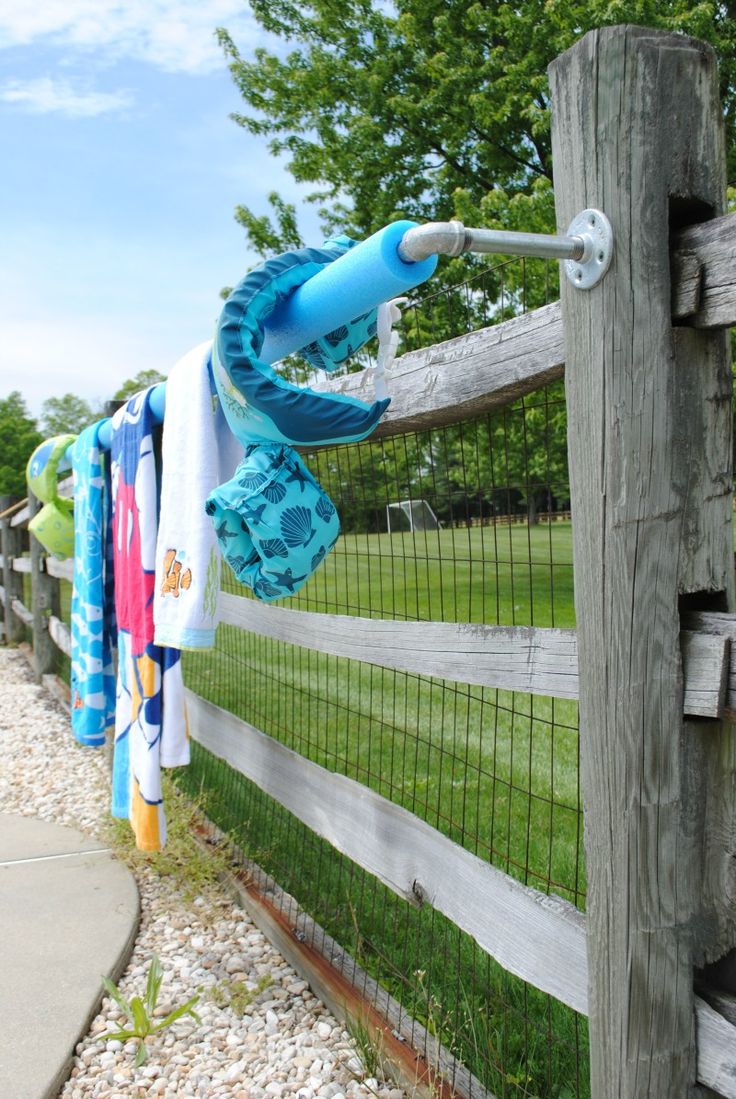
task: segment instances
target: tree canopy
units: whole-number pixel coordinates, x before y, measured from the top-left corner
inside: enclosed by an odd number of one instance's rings
[[[153,385],[165,380],[165,376],[155,369],[146,369],[141,371],[132,378],[125,381],[113,395],[113,400],[124,400],[148,388]]]
[[[564,0],[526,0],[514,5],[493,0],[401,0],[379,5],[373,0],[249,0],[257,21],[284,44],[277,50],[257,49],[252,58],[243,56],[225,28],[217,32],[246,108],[232,117],[251,133],[265,138],[274,155],[286,155],[294,179],[317,186],[309,201],[319,204],[325,231],[337,227],[362,236],[403,215],[423,220],[459,217],[468,224],[512,228],[554,228],[547,65],[590,28],[628,22],[687,33],[713,43],[719,55],[731,183],[736,181],[736,20],[732,5],[709,0]],[[272,193],[273,219],[240,206],[235,215],[261,255],[294,245],[298,238],[294,208]],[[529,200],[534,204],[536,225],[529,226]]]
[[[52,397],[45,400],[42,405],[41,412],[41,425],[46,437],[69,433],[77,434],[83,429],[101,416],[101,412],[91,406],[89,402],[72,393],[67,393],[60,397]]]
[[[26,495],[26,484],[25,471],[28,459],[35,448],[43,439],[37,428],[36,422],[31,416],[19,391],[13,391],[5,398],[0,400],[0,496],[7,495],[22,497]]]
[[[727,142],[729,183],[736,182],[736,8],[713,0],[520,0],[515,4],[490,0],[248,0],[257,20],[274,38],[275,47],[244,55],[225,28],[217,34],[245,106],[232,118],[253,135],[261,137],[274,155],[285,157],[294,180],[315,186],[308,200],[317,206],[325,234],[339,230],[362,238],[401,216],[421,221],[460,218],[466,225],[538,232],[555,231],[547,66],[591,28],[628,22],[683,33],[709,41],[718,53]],[[417,308],[408,347],[431,344],[544,303],[556,295],[557,264],[538,274],[533,265],[500,267],[486,258],[465,256],[442,263],[432,281],[432,300]],[[482,448],[502,448],[508,485],[526,502],[530,518],[551,499],[550,481],[561,487],[567,475],[565,413],[559,385],[544,402],[511,409],[522,414],[494,418]],[[295,208],[273,191],[267,197],[271,214],[239,206],[234,216],[261,257],[301,244]],[[449,435],[435,477],[451,498],[467,481],[457,447]],[[453,291],[473,274],[484,281]],[[458,304],[465,310],[464,327],[457,328]]]

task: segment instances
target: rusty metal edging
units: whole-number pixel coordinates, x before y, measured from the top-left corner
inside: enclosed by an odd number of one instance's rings
[[[379,1054],[383,1070],[418,1099],[470,1099],[496,1099],[493,1095],[382,988],[380,993],[388,1008],[393,1007],[396,1015],[411,1022],[411,1031],[420,1034],[435,1051],[431,1061],[414,1049],[407,1035],[402,1034],[382,1012],[329,959],[341,956],[350,960],[351,971],[362,978],[359,983],[365,988],[376,984],[344,949],[298,906],[296,900],[287,894],[257,865],[238,852],[239,865],[234,865],[223,876],[223,884],[248,913],[260,930],[304,979],[340,1022],[349,1026],[357,1021],[368,1030]],[[233,846],[228,837],[210,821],[201,818],[195,832],[199,841]],[[438,1066],[444,1064],[453,1073],[454,1083],[449,1083]],[[291,914],[289,918],[267,893],[287,902],[284,906]],[[256,875],[267,883],[266,891],[255,882]],[[328,949],[322,950],[311,943],[316,939]]]

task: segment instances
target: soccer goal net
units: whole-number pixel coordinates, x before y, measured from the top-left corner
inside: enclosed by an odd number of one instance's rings
[[[440,523],[428,502],[423,499],[408,499],[387,504],[386,508],[388,533],[398,530],[423,531],[439,529]]]

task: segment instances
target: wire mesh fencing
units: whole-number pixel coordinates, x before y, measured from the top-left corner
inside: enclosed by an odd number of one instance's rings
[[[410,811],[462,846],[526,884],[584,906],[585,891],[576,704],[571,702],[465,685],[332,656],[221,624],[214,652],[184,655],[187,686],[326,769],[348,776]],[[305,460],[339,509],[343,534],[333,552],[289,606],[302,610],[385,619],[567,627],[574,626],[572,556],[563,385],[557,382],[509,407],[460,425],[305,454]],[[471,1076],[470,1095],[580,1097],[589,1094],[585,1019],[502,969],[465,934],[428,905],[415,907],[344,857],[253,784],[195,743],[192,764],[178,779],[240,852],[256,863],[325,931],[422,1026],[418,1044],[432,1034]],[[447,334],[451,307],[456,311],[451,324],[463,330],[523,309],[533,287],[536,305],[550,290],[546,265],[531,278],[526,262],[502,264],[411,309],[409,344],[429,343],[439,330]],[[226,590],[248,598],[229,575]],[[351,981],[351,961],[341,958]]]

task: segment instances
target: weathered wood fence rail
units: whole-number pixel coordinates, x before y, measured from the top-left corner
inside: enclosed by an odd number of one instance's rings
[[[5,514],[0,521],[0,605],[3,609],[2,638],[6,644],[23,642],[27,628],[31,630],[33,639],[31,658],[32,666],[39,680],[61,701],[68,705],[69,690],[56,673],[57,649],[67,656],[71,656],[71,637],[69,627],[61,618],[60,580],[72,581],[73,566],[71,561],[59,561],[46,555],[37,541],[28,535],[27,524],[39,505],[35,500],[14,507],[6,497],[0,501],[0,512]],[[70,476],[60,486],[61,495],[72,495],[74,482]],[[24,601],[23,576],[29,577],[29,607]]]
[[[567,902],[522,885],[375,791],[305,759],[253,726],[188,691],[192,736],[411,904],[430,903],[468,933],[506,969],[590,1017],[593,1095],[598,1099],[695,1096],[699,1085],[736,1099],[736,965],[718,964],[736,948],[736,679],[730,361],[725,330],[736,322],[736,216],[724,216],[723,151],[714,57],[708,47],[689,39],[626,26],[591,33],[551,66],[558,221],[563,228],[581,208],[601,207],[616,231],[614,263],[601,285],[587,293],[564,286],[562,301],[500,325],[401,357],[392,375],[392,405],[376,434],[386,436],[457,423],[508,403],[566,374],[578,631],[432,622],[400,622],[294,611],[224,594],[222,623],[324,653],[450,680],[579,701],[589,901],[586,916]],[[15,642],[32,626],[36,674],[48,675],[56,647],[69,654],[70,632],[59,616],[59,581],[71,579],[71,566],[25,550],[22,538],[32,506],[0,520],[5,642]],[[361,397],[367,379],[358,373],[325,382],[321,388]],[[23,573],[31,573],[32,607],[23,603]]]

